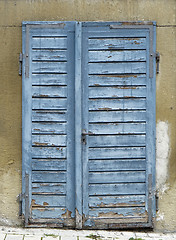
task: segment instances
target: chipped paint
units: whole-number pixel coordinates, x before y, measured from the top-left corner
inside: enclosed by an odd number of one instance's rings
[[[62,213],[62,217],[65,218],[72,218],[72,212],[67,209],[68,210],[64,209],[67,211],[63,214]]]
[[[123,78],[131,78],[132,77],[137,78],[137,75],[129,74],[130,75],[124,74],[120,75],[114,74],[115,75],[110,75],[102,74],[104,75],[101,74],[97,76],[102,77],[110,77],[114,78],[112,77]]]
[[[37,146],[48,146],[48,143],[46,143],[34,142],[34,145]]]

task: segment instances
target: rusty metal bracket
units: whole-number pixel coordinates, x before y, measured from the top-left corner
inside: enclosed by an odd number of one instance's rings
[[[21,52],[19,55],[19,74],[21,77],[22,73],[22,63],[23,59],[22,54]]]
[[[160,57],[160,53],[158,52],[156,52],[156,73],[158,74],[159,73],[159,69]]]
[[[21,218],[22,214],[22,201],[24,197],[24,194],[20,193],[17,198],[17,200],[19,204],[19,215]]]
[[[155,193],[155,195],[156,207],[156,211],[159,211],[159,194],[157,190]]]

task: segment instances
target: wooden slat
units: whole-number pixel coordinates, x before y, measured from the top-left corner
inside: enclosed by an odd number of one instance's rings
[[[95,196],[89,197],[89,207],[120,207],[125,206],[123,207],[132,206],[145,206],[145,195],[139,195],[135,196],[132,195],[128,196],[105,196],[97,197]]]
[[[66,167],[67,161],[65,160],[50,160],[36,159],[32,159],[32,170],[56,170],[56,171],[60,170],[62,171],[66,171]]]
[[[54,121],[61,122],[66,121],[66,111],[59,111],[55,112],[47,111],[35,110],[37,111],[32,111],[32,121],[43,121],[41,122],[48,121]]]
[[[120,218],[93,218],[93,221],[95,226],[100,226],[104,228],[102,229],[113,229],[126,228],[127,225],[127,223],[130,228],[137,228],[135,227],[143,225],[144,228],[146,223],[146,227],[149,227],[147,226],[148,221],[148,217],[147,213],[142,216],[138,215],[140,216],[134,217],[136,216],[129,217],[123,216]],[[92,226],[93,229],[95,229],[97,228]]]
[[[128,98],[133,97],[146,97],[146,87],[141,87],[131,86],[125,87],[127,86],[122,86],[120,87],[89,87],[89,98],[116,98],[120,97],[120,98],[124,97]]]
[[[133,121],[132,122],[146,121],[146,112],[144,111],[96,111],[98,112],[94,111],[93,112],[89,112],[89,121],[90,123],[97,122],[119,122],[117,121],[123,122]]]
[[[32,89],[32,96],[35,97],[67,97],[67,87],[63,86],[33,86]]]
[[[146,124],[144,123],[105,123],[107,124],[103,123],[95,124],[89,124],[89,132],[93,133],[94,134],[122,134],[135,133],[133,134],[145,133],[146,131]]]
[[[133,99],[128,98],[130,99],[95,99],[89,100],[89,110],[113,110],[130,109],[145,109],[146,107],[146,100],[144,99]]]
[[[67,63],[65,62],[33,62],[31,68],[32,66],[32,73],[66,73],[67,69]]]
[[[66,194],[66,184],[64,183],[32,183],[32,194],[43,194],[41,195],[48,194],[60,194],[58,195]]]
[[[32,84],[35,85],[65,85],[67,84],[68,76],[67,74],[46,74],[42,73],[44,74],[32,74]]]
[[[42,208],[36,209],[37,208],[32,209],[32,218],[34,219],[38,219],[38,218],[40,219],[45,218],[43,219],[47,218],[45,219],[49,218],[52,219],[63,218],[67,218],[66,212],[66,208],[52,208],[54,207],[49,208],[45,207],[46,208]]]
[[[59,98],[55,99],[41,98],[38,99],[34,98],[33,97],[32,104],[32,109],[64,109],[64,111],[67,107],[67,99],[57,99]]]
[[[88,64],[89,74],[123,74],[140,73],[146,73],[146,63],[144,62],[128,62],[124,63],[124,62],[122,63],[90,63]]]
[[[136,217],[140,215],[141,217],[146,215],[145,212],[145,208],[143,207],[127,207],[123,208],[91,208],[89,212],[90,217],[107,218],[113,218],[130,217]]]
[[[89,62],[102,62],[123,61],[146,61],[146,51],[144,50],[141,50],[137,51],[89,51]]]
[[[90,75],[88,76],[89,82],[89,86],[111,86],[116,85],[116,86],[120,85],[124,86],[133,85],[146,85],[146,76],[144,75]]]
[[[32,53],[32,60],[35,61],[66,61],[67,59],[67,55],[66,57],[67,51],[65,50],[53,50],[55,51],[47,50],[33,50]]]
[[[145,135],[126,135],[110,136],[106,136],[102,135],[104,136],[89,136],[89,147],[104,147],[121,146],[145,146],[146,142]]]
[[[90,184],[89,187],[89,195],[103,195],[101,196],[108,195],[126,195],[145,194],[146,189],[145,188],[145,183],[123,183],[119,184]]]
[[[146,49],[146,38],[114,38],[108,37],[110,38],[105,38],[89,39],[89,50],[100,49],[110,50],[119,49]]]
[[[66,134],[66,132],[67,124],[65,123],[45,123],[41,122],[39,123],[32,123],[32,133],[39,134]]]
[[[117,148],[113,147],[115,148],[90,148],[89,151],[89,159],[104,159],[111,158],[109,159],[118,158],[144,158],[145,156],[145,147],[131,147]]]
[[[50,206],[48,207],[54,206],[61,207],[65,207],[66,201],[66,197],[64,196],[57,196],[49,195],[51,196],[47,195],[32,195],[32,207],[45,207]]]
[[[32,174],[32,182],[42,182],[55,183],[59,182],[58,183],[66,182],[66,172],[64,171],[50,171],[52,172],[46,171],[33,171]]]
[[[32,145],[35,146],[66,146],[66,140],[67,142],[66,135],[33,135],[32,138]]]
[[[67,38],[65,37],[52,37],[48,38],[46,37],[42,38],[38,37],[38,38],[36,37],[32,39],[32,48],[35,49],[63,49],[67,48]]]
[[[145,170],[146,168],[146,161],[142,159],[135,160],[131,159],[117,160],[109,160],[103,159],[105,160],[90,160],[89,163],[89,171],[116,171],[131,170],[129,171],[136,170]]]
[[[35,158],[43,158],[41,157],[48,158],[66,158],[66,148],[64,147],[32,147],[32,157]]]
[[[89,175],[89,183],[124,183],[141,182],[145,182],[145,171],[124,171],[120,172],[121,171],[117,172],[90,172]],[[107,171],[106,168],[105,171]]]

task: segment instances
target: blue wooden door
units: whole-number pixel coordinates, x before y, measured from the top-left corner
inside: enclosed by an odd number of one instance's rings
[[[154,32],[153,26],[137,25],[126,25],[122,23],[84,23],[82,32],[83,38],[83,99],[83,217],[84,215],[83,223],[84,227],[93,228],[111,228],[139,226],[151,226],[154,206],[153,189],[154,185],[154,177],[152,178],[154,171],[155,147],[155,99],[154,101],[155,91],[153,69],[154,60],[153,55],[155,49],[152,41]]]
[[[25,195],[23,202],[23,212],[25,215],[25,221],[26,225],[35,224],[39,226],[49,224],[55,226],[64,226],[75,227],[75,220],[74,161],[74,41],[74,23],[55,23],[51,22],[43,23],[36,23],[23,23],[23,119],[23,195]]]
[[[126,227],[151,227],[153,218],[155,214],[155,201],[154,197],[155,169],[154,165],[155,153],[155,23],[109,23],[45,22],[23,22],[23,29],[23,156],[23,210],[26,225],[86,228],[94,229],[108,229]]]

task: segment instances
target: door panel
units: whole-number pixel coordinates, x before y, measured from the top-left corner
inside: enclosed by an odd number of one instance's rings
[[[148,180],[150,171],[148,165],[151,160],[151,153],[147,155],[151,146],[147,135],[152,134],[147,127],[151,120],[149,112],[149,96],[151,93],[148,87],[150,85],[149,72],[149,58],[150,48],[148,44],[149,33],[147,29],[142,32],[140,28],[126,29],[109,29],[102,24],[101,27],[95,26],[86,22],[83,29],[83,41],[84,45],[83,56],[83,67],[84,71],[83,80],[83,180],[83,225],[87,228],[110,228],[115,224],[121,224],[125,223],[129,226],[142,223],[149,224],[150,206],[149,197],[148,193],[149,189],[149,184]],[[115,225],[117,227],[121,225]]]
[[[26,208],[28,212],[28,219],[25,225],[35,224],[40,226],[43,223],[49,223],[55,226],[75,226],[75,219],[74,164],[74,70],[74,23],[67,23],[65,27],[58,24],[24,25],[23,28],[26,33],[26,39],[23,39],[25,47],[22,52],[25,56],[25,76],[23,76],[23,88],[25,88],[28,81],[29,88],[24,90],[29,92],[28,97],[26,93],[23,98],[23,127],[25,131],[23,131],[23,142],[28,138],[29,142],[23,146],[23,167],[26,173],[22,175],[24,179],[29,174],[29,202],[25,201],[22,205],[29,204]],[[31,118],[31,123],[26,125],[27,118]],[[26,128],[30,129],[27,136]],[[24,151],[28,148],[28,152]]]

